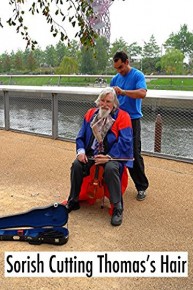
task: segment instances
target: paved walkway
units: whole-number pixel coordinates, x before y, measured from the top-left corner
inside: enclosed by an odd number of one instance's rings
[[[105,208],[101,211],[99,202],[92,206],[83,203],[80,210],[70,214],[68,225],[70,236],[68,243],[60,247],[49,245],[34,246],[27,243],[15,242],[0,242],[0,281],[2,289],[80,289],[154,289],[169,289],[173,290],[184,289],[193,289],[193,242],[192,238],[193,230],[193,164],[185,163],[145,156],[146,171],[150,184],[146,201],[140,202],[135,199],[136,194],[134,186],[131,180],[124,196],[124,203],[125,207],[123,224],[119,227],[111,227],[110,222],[110,217],[108,213],[108,201],[105,202]],[[71,143],[1,130],[0,135],[0,174],[1,180],[0,189],[1,205],[0,212],[1,216],[25,211],[35,207],[45,206],[57,202],[61,202],[67,197],[69,190],[69,170],[75,155],[75,145]],[[184,278],[10,278],[4,278],[4,254],[7,251],[118,251],[187,251],[189,255],[189,278]]]

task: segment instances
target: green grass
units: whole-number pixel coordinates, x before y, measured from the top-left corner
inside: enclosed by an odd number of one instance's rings
[[[28,76],[22,77],[13,76],[1,77],[0,75],[0,84],[9,85],[16,85],[35,86],[39,86],[48,85],[55,86],[53,85],[68,86],[89,86],[95,84],[95,78],[87,76],[85,77],[60,77],[56,76],[52,75],[54,76],[47,76],[43,77],[39,76],[27,77]],[[106,78],[106,80],[109,85],[110,81],[110,77],[108,81]]]
[[[193,89],[193,79],[173,79],[169,78],[167,79],[160,79],[152,80],[149,82],[147,82],[148,89],[152,89],[169,90],[187,90],[192,91]]]
[[[1,77],[0,75],[0,84],[7,85],[13,85],[34,86],[89,86],[97,86],[95,83],[95,78],[87,76],[83,77],[63,77],[59,78],[59,77],[54,75],[50,76],[51,75],[43,77],[39,76],[28,77],[28,76],[21,77],[13,76]],[[170,78],[166,79],[156,79],[150,80],[152,81],[147,80],[147,85],[148,89],[165,90],[188,90],[193,91],[193,79],[175,79]],[[110,83],[111,77],[107,78],[104,79],[107,83],[108,86]]]

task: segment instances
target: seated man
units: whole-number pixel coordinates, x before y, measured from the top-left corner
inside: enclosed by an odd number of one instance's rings
[[[113,88],[107,87],[100,94],[96,101],[96,108],[89,109],[85,115],[83,123],[76,140],[77,157],[73,163],[71,169],[71,189],[67,204],[66,206],[69,212],[80,208],[79,199],[79,195],[84,176],[89,175],[89,171],[92,165],[102,165],[104,168],[104,173],[103,177],[109,191],[110,197],[110,203],[113,204],[113,212],[111,220],[111,224],[114,226],[118,226],[122,224],[123,206],[121,188],[121,174],[126,163],[127,167],[132,167],[133,163],[133,139],[131,121],[130,116],[124,111],[118,108],[119,104],[116,94]]]

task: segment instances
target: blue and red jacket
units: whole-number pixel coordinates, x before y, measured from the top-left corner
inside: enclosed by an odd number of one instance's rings
[[[105,154],[107,154],[114,158],[133,158],[133,133],[131,121],[130,117],[128,113],[120,109],[116,109],[111,115],[115,120],[115,121],[105,137]],[[99,108],[90,108],[84,116],[84,120],[81,128],[77,136],[76,141],[76,147],[77,153],[80,149],[84,149],[86,154],[91,148],[91,140],[93,136],[92,130],[90,124],[95,116],[98,112]],[[133,167],[133,161],[128,161],[126,164],[127,167]]]

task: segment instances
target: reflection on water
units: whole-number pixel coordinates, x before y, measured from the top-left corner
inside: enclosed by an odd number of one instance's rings
[[[17,102],[12,100],[10,103],[10,128],[13,129],[48,135],[52,135],[52,119],[51,100],[46,100],[35,102]],[[192,114],[188,116],[186,114],[182,115],[175,115],[169,112],[162,115],[163,124],[162,137],[162,153],[182,157],[193,158],[193,119]],[[58,131],[59,137],[67,138],[74,140],[83,120],[83,117],[88,108],[90,108],[91,104],[65,104],[59,101],[58,114]],[[142,121],[142,151],[153,152],[154,150],[154,133],[156,114],[153,112],[145,112]],[[4,110],[0,99],[0,126],[4,128]]]
[[[58,133],[60,137],[66,138],[75,139],[81,125],[82,124],[84,115],[86,112],[91,106],[91,104],[82,104],[80,103],[75,105],[59,102],[58,115]]]
[[[11,129],[15,129],[30,132],[42,134],[51,135],[52,133],[52,117],[51,110],[45,109],[44,108],[40,109],[29,110],[29,108],[20,108],[18,109],[14,107],[10,111],[10,125]]]
[[[64,116],[60,111],[59,113],[59,123],[58,128],[59,136],[62,137],[66,138],[75,139],[75,138],[80,127],[82,122],[82,116],[78,115]]]
[[[162,113],[162,136],[161,153],[165,154],[178,156],[180,157],[193,158],[193,114],[174,114],[168,111],[167,113]],[[155,113],[148,113],[150,112],[144,114],[142,121],[142,150],[147,151],[154,152],[154,135],[156,115]]]

